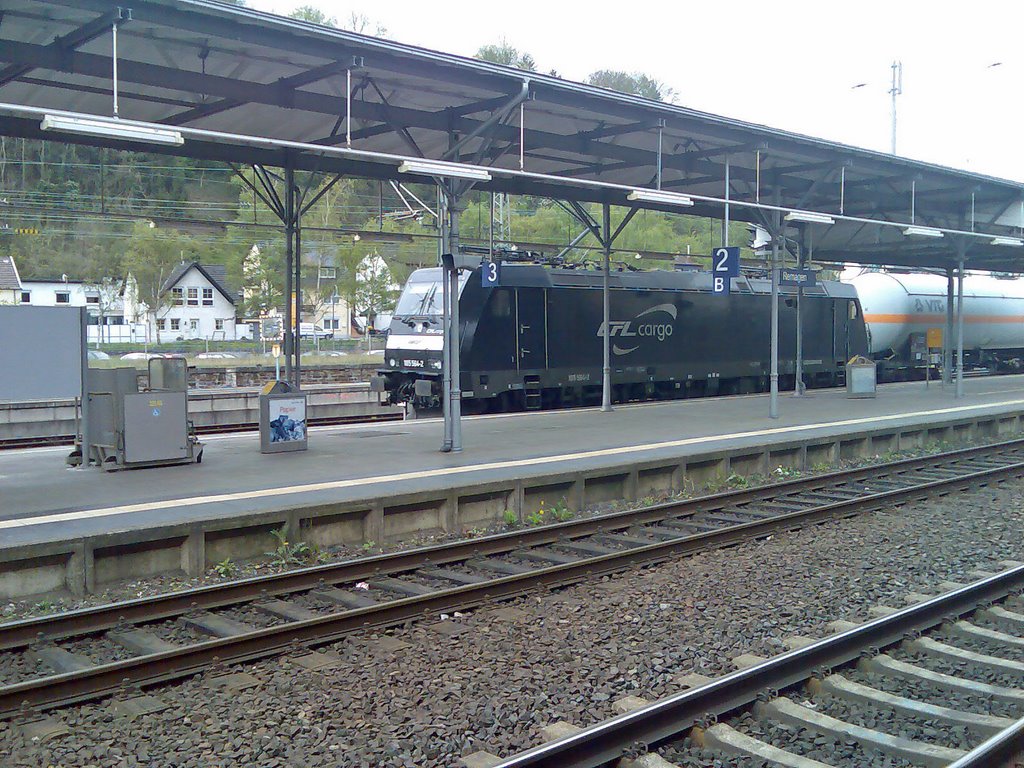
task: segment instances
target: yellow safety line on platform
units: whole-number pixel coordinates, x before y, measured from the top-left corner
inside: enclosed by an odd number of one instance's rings
[[[404,473],[254,490],[140,503],[0,521],[0,529],[5,529],[115,515],[203,505],[356,487],[380,483],[482,472],[504,468],[536,466],[556,462],[604,457],[719,441],[785,434],[795,432],[841,426],[852,426],[897,420],[917,416],[937,416],[1010,406],[1024,406],[1024,399],[861,418],[814,424],[805,424],[720,435],[712,435],[652,443],[586,451],[560,456],[546,456],[456,467],[445,467]]]

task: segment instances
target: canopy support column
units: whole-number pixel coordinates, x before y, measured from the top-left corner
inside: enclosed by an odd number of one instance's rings
[[[942,376],[943,384],[949,387],[952,383],[952,359],[954,304],[954,271],[949,267],[946,271],[947,277],[947,287],[945,327],[943,337],[943,369]]]
[[[443,321],[444,336],[442,361],[443,371],[442,400],[444,429],[441,452],[462,452],[461,411],[461,383],[459,295],[459,234],[460,196],[455,182],[438,182],[440,239],[439,243],[442,267]]]
[[[803,397],[805,390],[803,376],[803,354],[802,309],[803,288],[801,283],[797,287],[796,306],[796,348],[794,397]],[[805,245],[802,238],[798,248],[798,265],[801,272],[805,267],[806,260]],[[811,243],[812,232],[809,226],[803,230],[808,243]],[[810,245],[806,247],[812,248],[814,246]]]
[[[450,234],[448,211],[448,198],[444,190],[443,183],[439,182],[437,189],[438,202],[439,252],[439,261],[442,267],[442,321],[443,341],[442,364],[442,387],[443,437],[440,451],[445,452],[451,451],[452,439],[452,422],[450,410],[450,398],[452,369],[450,356],[452,347],[451,330],[451,301],[450,284],[448,279],[449,267],[444,256],[450,252],[449,238]]]
[[[771,330],[770,353],[770,391],[769,414],[770,418],[774,419],[778,418],[779,380],[779,302],[778,263],[780,242],[783,236],[781,216],[781,212],[777,210],[773,212],[774,231],[772,235],[771,266]]]
[[[964,297],[963,287],[965,266],[964,265],[963,248],[961,245],[958,264],[957,279],[957,358],[955,398],[959,399],[963,397],[963,380],[964,358],[963,339],[964,317],[963,305]]]
[[[610,331],[610,257],[612,242],[610,219],[610,206],[607,202],[602,207],[603,259],[602,282],[603,317],[602,326],[604,330],[602,337],[603,358],[602,377],[602,403],[601,410],[607,412],[612,410],[611,400]]]
[[[451,323],[450,338],[452,342],[450,359],[451,371],[450,413],[451,423],[451,452],[462,452],[461,407],[461,372],[460,345],[461,341],[459,303],[459,272],[457,267],[460,248],[459,240],[460,201],[457,195],[453,195],[448,205],[450,222],[449,227],[449,248],[454,260],[449,274],[451,301]]]
[[[602,286],[603,319],[600,333],[602,340],[603,357],[602,376],[602,411],[612,411],[611,399],[610,356],[611,338],[610,321],[610,255],[614,242],[640,209],[635,207],[631,207],[613,232],[611,228],[610,203],[602,203],[602,221],[600,226],[579,203],[572,202],[568,205],[556,200],[555,202],[586,227],[602,247],[603,255]],[[577,243],[581,238],[576,238],[572,242]]]
[[[283,325],[283,334],[285,365],[285,380],[289,383],[293,382],[293,353],[295,338],[293,331],[294,326],[293,301],[294,239],[295,201],[293,192],[294,188],[294,169],[290,161],[286,163],[285,170],[284,231],[285,235],[285,272],[284,297],[285,319]]]
[[[302,271],[301,226],[301,201],[298,197],[298,189],[291,184],[288,194],[296,199],[292,202],[292,208],[294,212],[293,235],[294,239],[294,276],[293,287],[295,312],[293,318],[293,350],[294,360],[292,368],[292,384],[297,389],[301,389],[301,330],[302,308],[302,284],[301,279]]]

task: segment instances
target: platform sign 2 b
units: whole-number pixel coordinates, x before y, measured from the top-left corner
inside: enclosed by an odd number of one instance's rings
[[[712,293],[716,295],[729,295],[731,278],[739,276],[739,247],[722,247],[714,249],[712,256]]]

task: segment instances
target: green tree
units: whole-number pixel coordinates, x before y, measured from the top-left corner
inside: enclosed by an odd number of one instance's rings
[[[624,71],[610,70],[599,70],[590,74],[587,79],[588,84],[642,97],[653,101],[674,102],[676,95],[674,90],[668,87],[662,82],[642,73],[629,73]]]
[[[529,53],[520,51],[506,40],[503,37],[499,43],[481,46],[473,57],[478,59],[531,72],[536,71],[537,67],[534,58]]]
[[[384,259],[375,250],[363,258],[355,271],[353,289],[353,305],[357,313],[366,317],[367,328],[375,328],[375,321],[378,314],[392,311],[399,296],[400,289]]]
[[[241,282],[243,299],[240,311],[243,317],[252,318],[263,316],[272,308],[283,306],[284,258],[283,247],[280,242],[260,242],[253,245],[243,261]]]
[[[171,305],[171,296],[162,292],[162,286],[175,267],[181,262],[198,260],[200,249],[195,242],[180,233],[172,232],[163,232],[146,222],[136,222],[132,229],[131,241],[125,255],[124,268],[134,279],[137,285],[138,300],[147,306],[150,314],[157,319],[163,317]]]
[[[384,37],[387,33],[387,28],[378,22],[373,21],[364,14],[352,11],[349,17],[344,24],[342,28],[361,34],[379,37]]]
[[[322,10],[312,5],[303,5],[294,9],[289,15],[292,18],[323,26],[338,27],[337,18],[328,15]]]

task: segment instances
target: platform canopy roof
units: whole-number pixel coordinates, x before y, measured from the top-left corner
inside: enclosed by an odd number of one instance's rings
[[[972,268],[1024,272],[1024,185],[830,142],[563,80],[285,18],[208,0],[0,0],[0,133],[171,153],[220,160],[385,178],[425,181],[399,169],[405,159],[426,158],[491,169],[476,188],[586,202],[604,202],[721,217],[728,196],[731,219],[769,224],[776,209],[826,213],[834,222],[800,224],[811,232],[816,259],[922,267],[947,267],[963,254]],[[185,143],[168,147],[44,129],[44,115],[62,112],[111,118],[113,99],[112,24],[116,23],[119,120],[158,124],[180,131]],[[628,199],[632,188],[659,188],[689,197],[662,202]]]

